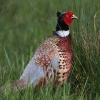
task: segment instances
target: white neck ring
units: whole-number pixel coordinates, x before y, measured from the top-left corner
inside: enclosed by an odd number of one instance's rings
[[[70,33],[69,29],[68,31],[60,30],[61,31],[56,31],[57,34],[61,37],[67,37]]]

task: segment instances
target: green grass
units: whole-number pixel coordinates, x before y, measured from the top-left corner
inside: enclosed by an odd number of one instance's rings
[[[55,29],[56,21],[56,11],[58,10],[62,11],[69,10],[73,10],[75,13],[79,18],[79,20],[74,22],[72,26],[71,27],[71,32],[73,41],[74,57],[75,55],[74,60],[73,69],[70,77],[68,83],[67,83],[62,87],[57,88],[56,92],[53,91],[52,86],[47,86],[40,90],[34,90],[31,88],[25,90],[20,92],[15,93],[11,93],[8,89],[4,94],[0,94],[0,100],[55,100],[99,100],[100,98],[100,43],[97,39],[100,34],[100,1],[98,0],[68,0],[64,1],[58,0],[0,0],[0,85],[9,84],[9,81],[18,79],[29,60],[32,56],[34,52],[41,42],[42,42],[47,38],[52,35],[52,31]]]

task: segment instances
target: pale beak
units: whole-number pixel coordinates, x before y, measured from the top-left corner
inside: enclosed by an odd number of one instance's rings
[[[78,17],[77,16],[73,14],[72,19],[78,19]]]

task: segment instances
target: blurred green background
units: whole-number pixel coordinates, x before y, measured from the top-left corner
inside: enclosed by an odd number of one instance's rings
[[[52,32],[55,30],[56,22],[56,12],[59,11],[64,11],[71,10],[79,17],[79,21],[74,21],[73,25],[71,27],[71,31],[73,42],[74,55],[74,59],[73,70],[68,83],[65,84],[65,86],[57,90],[55,94],[53,94],[53,89],[52,91],[50,86],[44,88],[40,91],[36,92],[32,91],[32,89],[28,89],[24,91],[21,93],[11,93],[8,91],[0,96],[1,100],[28,100],[26,99],[35,100],[89,100],[99,100],[100,98],[100,40],[98,40],[98,36],[100,39],[100,0],[46,0],[0,0],[0,85],[6,84],[6,86],[9,82],[9,81],[18,79],[29,60],[32,56],[37,47],[47,38],[51,36],[52,36]]]

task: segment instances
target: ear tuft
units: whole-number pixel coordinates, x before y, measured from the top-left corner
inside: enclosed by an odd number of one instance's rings
[[[62,14],[61,13],[60,11],[57,11],[56,15],[57,13],[57,17],[58,17]]]

